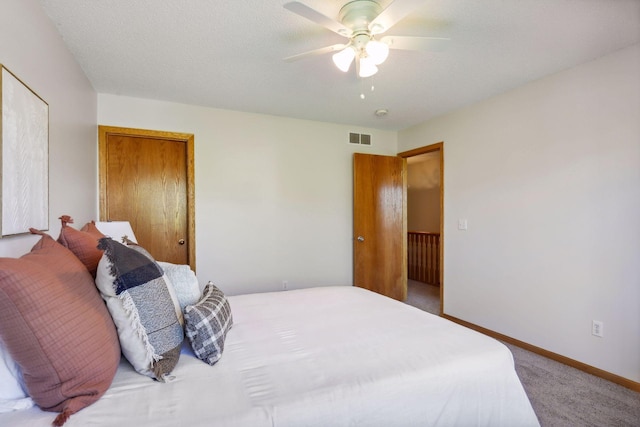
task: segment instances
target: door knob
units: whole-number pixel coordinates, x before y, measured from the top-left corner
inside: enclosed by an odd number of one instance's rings
[[[359,242],[364,242],[364,240],[365,240],[363,236],[358,236],[357,239]]]
[[[178,242],[179,245],[183,245],[185,244],[185,240],[184,239],[180,239]]]

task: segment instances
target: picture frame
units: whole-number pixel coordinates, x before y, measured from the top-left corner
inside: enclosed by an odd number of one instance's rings
[[[31,227],[42,231],[49,229],[49,106],[41,97],[4,66],[0,64],[0,179],[1,183],[0,192],[1,209],[0,214],[0,238],[13,235],[28,233]]]

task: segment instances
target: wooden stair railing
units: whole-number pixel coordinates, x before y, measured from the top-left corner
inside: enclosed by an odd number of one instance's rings
[[[440,233],[420,232],[410,231],[408,234],[408,250],[407,259],[408,279],[414,280],[434,285],[440,285]]]

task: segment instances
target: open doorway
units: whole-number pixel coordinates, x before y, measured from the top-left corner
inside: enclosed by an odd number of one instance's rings
[[[443,208],[443,142],[398,154],[407,160],[407,210],[406,214],[407,228],[407,284],[408,290],[406,302],[429,312],[442,315],[443,311]]]

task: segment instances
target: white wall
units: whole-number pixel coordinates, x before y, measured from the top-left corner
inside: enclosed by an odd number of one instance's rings
[[[75,218],[78,226],[96,216],[97,182],[97,154],[96,135],[97,95],[81,69],[71,55],[53,24],[48,18],[36,0],[1,0],[0,5],[0,62],[17,76],[49,104],[49,201],[50,233],[54,238],[58,237],[60,227],[59,216],[68,214]],[[19,256],[31,249],[38,237],[30,235],[0,238],[0,256]]]
[[[456,317],[635,381],[640,381],[640,44],[549,77],[399,133],[399,152],[444,140],[445,172],[444,312]],[[592,319],[604,321],[604,338],[591,336]],[[468,218],[468,232],[456,230],[457,218]]]
[[[98,122],[102,125],[191,133],[195,135],[196,253],[197,276],[201,282],[212,280],[227,293],[234,294],[282,289],[282,280],[288,280],[290,289],[320,285],[352,285],[352,155],[354,148],[361,152],[395,155],[397,151],[397,133],[325,123],[199,107],[179,104],[100,94],[98,98]],[[348,145],[348,132],[368,133],[372,135],[372,147]]]

